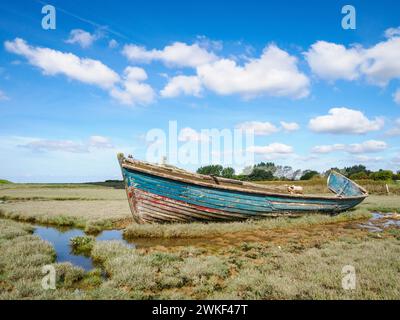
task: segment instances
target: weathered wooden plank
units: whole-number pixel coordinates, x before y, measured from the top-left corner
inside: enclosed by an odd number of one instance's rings
[[[164,222],[177,221],[184,222],[201,220],[206,221],[238,220],[250,218],[259,218],[267,216],[274,216],[280,214],[295,215],[306,212],[319,212],[334,213],[342,211],[354,206],[361,202],[367,195],[366,191],[350,180],[338,174],[331,175],[328,181],[330,188],[341,195],[340,197],[329,197],[281,194],[268,192],[264,189],[247,185],[240,188],[229,179],[224,179],[217,181],[213,178],[193,173],[191,178],[188,172],[173,168],[167,168],[148,164],[134,160],[125,161],[125,158],[119,156],[122,171],[125,182],[130,208],[135,219],[138,223],[149,222]]]

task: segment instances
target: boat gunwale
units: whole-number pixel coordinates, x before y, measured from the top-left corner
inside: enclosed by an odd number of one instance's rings
[[[184,172],[190,177],[185,178],[175,176],[173,172],[168,172],[168,169],[161,166],[152,164],[129,158],[129,159],[123,157],[120,161],[121,167],[165,179],[209,188],[232,191],[243,193],[270,196],[276,196],[286,198],[311,199],[332,200],[341,201],[361,199],[368,197],[366,190],[351,180],[365,194],[357,196],[334,196],[294,194],[276,193],[265,190],[246,189],[238,187],[226,185],[213,184],[206,181],[196,181],[189,176],[196,177],[213,178],[209,176],[191,173],[189,172]],[[250,183],[245,184],[250,188],[254,186],[254,188],[262,188],[264,187]],[[154,172],[149,168],[154,167],[164,172]],[[148,169],[136,166],[138,165],[149,167]],[[227,182],[232,179],[223,179]]]

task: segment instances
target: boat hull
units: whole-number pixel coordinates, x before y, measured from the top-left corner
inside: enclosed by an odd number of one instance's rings
[[[125,182],[129,204],[134,218],[138,223],[159,222],[221,221],[256,219],[270,216],[287,215],[297,215],[307,213],[318,213],[335,214],[350,209],[363,201],[366,196],[338,197],[323,197],[282,194],[262,194],[250,192],[212,188],[191,183],[179,181],[162,177],[131,168],[122,167],[122,171]]]

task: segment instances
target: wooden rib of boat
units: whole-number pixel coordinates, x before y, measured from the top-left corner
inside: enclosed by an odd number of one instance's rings
[[[295,195],[288,192],[287,188],[281,187],[271,187],[230,179],[192,173],[167,165],[157,165],[129,158],[125,158],[123,154],[118,154],[118,159],[120,164],[128,198],[129,205],[135,221],[139,223],[166,222],[219,221],[242,220],[252,218],[258,218],[281,215],[297,215],[305,213],[320,213],[335,214],[350,209],[363,201],[368,195],[366,190],[341,174],[332,171],[327,180],[328,188],[336,195],[328,196],[306,195]]]

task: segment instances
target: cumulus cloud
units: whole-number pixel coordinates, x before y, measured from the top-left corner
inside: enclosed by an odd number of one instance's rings
[[[111,96],[118,100],[121,104],[132,105],[138,103],[143,104],[147,104],[152,102],[155,97],[155,93],[151,86],[145,83],[140,82],[147,79],[147,74],[144,69],[137,67],[127,67],[124,71],[124,75],[122,81],[122,89],[117,87],[112,88],[110,92]]]
[[[300,129],[300,126],[295,122],[287,122],[281,121],[280,123],[282,127],[285,131],[290,132],[295,131]]]
[[[55,50],[49,48],[35,47],[28,45],[26,41],[17,37],[14,41],[5,41],[5,47],[7,51],[23,56],[28,60],[30,64],[40,68],[45,75],[53,75],[62,74],[71,79],[77,80],[89,84],[96,85],[102,88],[109,88],[113,87],[115,83],[119,81],[119,77],[117,73],[105,65],[101,61],[85,58],[81,58],[71,53],[65,53]]]
[[[35,47],[28,45],[26,41],[17,37],[14,41],[5,41],[5,47],[8,51],[25,57],[31,65],[40,68],[45,75],[56,75],[61,74],[66,76],[71,79],[79,81],[88,84],[95,85],[107,91],[113,97],[123,104],[148,103],[153,101],[155,95],[153,89],[147,84],[140,82],[147,79],[147,74],[143,69],[135,67],[126,67],[122,78],[113,70],[99,61],[86,58],[81,58],[71,53],[66,53],[49,48]]]
[[[328,115],[320,116],[314,118],[309,121],[309,128],[315,132],[339,134],[363,134],[368,132],[380,130],[384,124],[383,118],[377,117],[372,120],[368,119],[361,111],[346,108],[342,107],[343,108],[333,108],[329,110]]]
[[[35,152],[51,152],[58,151],[72,153],[89,153],[91,148],[102,149],[114,148],[109,138],[101,136],[91,136],[86,142],[67,140],[60,140],[38,139],[34,139],[24,144],[18,146],[29,149]]]
[[[244,122],[237,125],[236,128],[245,131],[253,131],[255,135],[269,135],[278,131],[280,130],[276,127],[276,126],[269,122],[250,121],[248,122]]]
[[[309,80],[297,67],[297,59],[286,52],[280,49],[275,45],[269,45],[264,50],[260,58],[251,59],[242,66],[232,59],[220,59],[211,63],[200,65],[197,69],[197,73],[203,84],[210,90],[222,95],[239,94],[249,97],[265,94],[276,96],[287,96],[295,98],[301,98],[306,97],[309,93]]]
[[[387,149],[387,143],[383,141],[372,140],[368,140],[361,143],[356,143],[347,145],[343,144],[324,145],[316,146],[312,149],[312,153],[330,153],[338,151],[344,151],[351,154],[372,153],[379,152]]]
[[[202,87],[206,88],[218,94],[223,95],[239,94],[247,98],[265,94],[273,96],[285,96],[295,98],[303,98],[309,94],[309,78],[297,68],[297,57],[290,55],[273,44],[266,46],[259,58],[248,58],[244,64],[240,64],[232,58],[221,58],[197,43],[190,45],[180,42],[176,42],[160,50],[156,49],[148,50],[144,47],[131,44],[125,46],[122,52],[130,61],[148,63],[152,61],[160,61],[170,67],[193,67],[196,71],[196,76],[180,76],[172,78],[165,88],[161,91],[161,95],[165,97],[177,96],[181,94],[190,95],[198,95]],[[208,42],[207,47],[211,46]]]
[[[279,154],[292,154],[293,152],[293,147],[285,144],[279,143],[271,143],[271,144],[264,146],[252,146],[248,148],[248,152],[252,152],[256,154],[266,155],[266,156],[270,155]]]
[[[178,96],[182,94],[186,95],[190,95],[198,97],[200,96],[202,89],[201,82],[197,76],[187,76],[182,75],[171,78],[166,86],[162,89],[160,93],[162,97],[170,98]]]
[[[304,54],[313,73],[323,79],[335,81],[339,79],[350,80],[355,80],[363,77],[369,82],[379,86],[383,86],[387,85],[389,81],[400,77],[400,33],[398,28],[387,29],[385,34],[389,38],[384,41],[380,42],[369,48],[365,48],[359,45],[347,48],[343,45],[324,41],[319,41],[313,44]]]
[[[73,29],[75,30],[71,30],[69,37],[65,42],[67,43],[74,44],[79,44],[82,48],[86,48],[91,46],[95,40],[96,41],[98,39],[98,35],[90,33],[81,29]]]
[[[339,79],[352,80],[359,78],[359,67],[363,60],[358,48],[351,48],[347,49],[345,46],[324,41],[318,41],[312,45],[305,55],[311,70],[321,78],[328,80],[335,80]]]
[[[215,61],[218,57],[213,53],[208,51],[200,46],[196,43],[191,45],[181,42],[174,42],[174,43],[165,47],[161,50],[156,49],[148,50],[145,47],[131,44],[125,45],[122,52],[130,61],[148,63],[155,60],[160,61],[171,67],[195,67]]]

